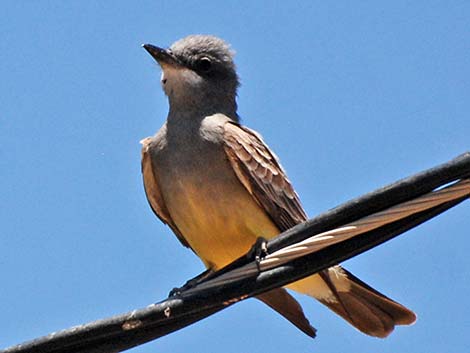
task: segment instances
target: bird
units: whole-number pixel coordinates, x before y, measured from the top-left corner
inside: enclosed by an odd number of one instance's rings
[[[162,68],[161,85],[169,103],[167,120],[155,135],[142,140],[142,171],[145,193],[152,210],[161,221],[169,226],[179,240],[199,257],[209,272],[214,272],[248,252],[258,238],[270,239],[290,228],[307,220],[307,216],[293,187],[277,157],[258,133],[241,124],[237,109],[237,93],[239,82],[231,46],[217,36],[194,34],[180,39],[167,48],[144,43],[144,48]],[[409,325],[415,322],[417,316],[410,310],[364,283],[339,264],[281,288],[276,288],[256,297],[283,316],[307,335],[315,337],[316,330],[310,323],[298,302],[287,289],[315,298],[360,331],[371,336],[383,338],[389,335],[397,325]]]

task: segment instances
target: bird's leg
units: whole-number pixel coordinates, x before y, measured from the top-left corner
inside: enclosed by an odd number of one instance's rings
[[[256,241],[245,256],[251,261],[255,260],[259,273],[261,270],[259,266],[262,259],[268,254],[267,247],[267,240],[262,237],[258,237]],[[211,269],[207,269],[207,270],[203,272],[195,277],[189,280],[181,287],[176,287],[171,290],[169,294],[169,297],[175,296],[180,294],[189,289],[193,288],[201,282],[205,280],[215,273],[215,271]]]
[[[268,255],[267,245],[267,241],[266,239],[262,237],[258,237],[256,241],[249,251],[248,250],[247,256],[250,260],[254,260],[256,263],[259,272],[261,272],[260,265],[261,260],[267,255]]]
[[[204,280],[214,273],[214,270],[210,269],[207,269],[207,270],[203,272],[195,277],[189,280],[181,287],[176,287],[171,290],[168,296],[170,297],[178,295],[185,291],[194,287],[202,281]]]

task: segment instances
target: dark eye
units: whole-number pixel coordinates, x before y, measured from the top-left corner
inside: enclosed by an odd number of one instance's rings
[[[209,72],[212,68],[212,63],[210,59],[206,57],[202,57],[204,58],[199,59],[196,64],[197,65],[197,69],[202,72]]]

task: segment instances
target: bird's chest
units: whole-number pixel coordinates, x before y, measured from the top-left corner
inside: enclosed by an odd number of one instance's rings
[[[214,143],[197,141],[195,142],[190,141],[184,145],[176,144],[169,144],[154,156],[154,162],[157,167],[157,173],[162,185],[162,192],[170,198],[188,198],[193,194],[197,194],[200,198],[204,196],[219,199],[219,197],[215,198],[214,193],[210,190],[218,189],[223,185],[232,181],[232,177],[230,168],[222,146]]]
[[[154,158],[160,186],[165,203],[172,219],[193,250],[199,255],[208,268],[219,268],[246,252],[254,242],[258,236],[270,237],[278,233],[278,231],[252,196],[238,180],[227,158],[222,145],[206,142],[182,146],[167,146],[158,153]]]

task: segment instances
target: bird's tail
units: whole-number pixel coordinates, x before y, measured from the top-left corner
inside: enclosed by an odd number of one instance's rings
[[[336,266],[320,273],[290,284],[288,288],[315,298],[342,317],[359,330],[366,334],[377,337],[383,338],[389,335],[394,329],[395,325],[410,325],[416,321],[416,315],[411,311],[405,307],[382,294],[369,286],[341,267]]]

